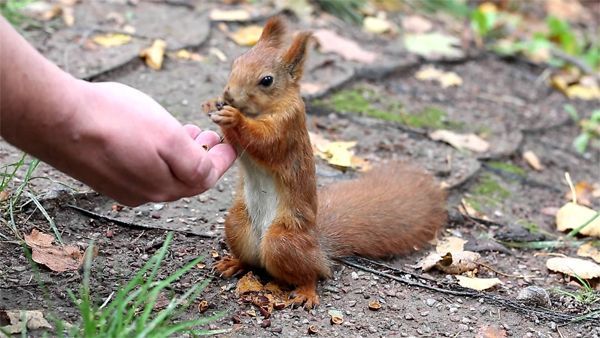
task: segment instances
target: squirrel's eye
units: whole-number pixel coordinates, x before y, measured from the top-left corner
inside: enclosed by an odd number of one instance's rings
[[[271,76],[265,76],[260,80],[259,84],[265,87],[266,87],[270,86],[273,82],[273,77]]]

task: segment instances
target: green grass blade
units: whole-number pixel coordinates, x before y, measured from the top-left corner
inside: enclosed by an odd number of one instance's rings
[[[36,206],[40,211],[49,223],[51,228],[53,231],[58,242],[62,245],[64,244],[62,240],[61,236],[58,230],[54,221],[44,208],[39,201],[34,195],[29,192],[26,192],[26,194],[30,199]]]

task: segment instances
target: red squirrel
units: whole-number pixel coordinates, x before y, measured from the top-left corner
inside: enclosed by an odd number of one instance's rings
[[[332,259],[353,255],[380,258],[408,252],[432,239],[437,231],[446,222],[445,193],[428,173],[405,164],[392,164],[371,170],[360,178],[331,185],[317,192],[314,157],[306,125],[305,105],[300,93],[300,84],[311,32],[297,32],[290,45],[286,44],[286,24],[280,16],[268,20],[256,45],[234,61],[228,82],[220,99],[207,101],[202,108],[221,129],[226,141],[236,147],[241,165],[241,178],[235,199],[225,220],[225,235],[231,254],[216,263],[215,267],[224,277],[230,277],[243,269],[255,267],[263,268],[275,279],[296,287],[292,301],[309,309],[319,303],[316,287],[318,279],[330,277]]]

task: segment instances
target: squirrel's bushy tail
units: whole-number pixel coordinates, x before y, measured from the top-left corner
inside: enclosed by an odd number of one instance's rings
[[[446,193],[433,178],[422,170],[406,164],[395,163],[376,168],[357,179],[337,183],[320,190],[317,222],[322,241],[321,245],[329,257],[334,258],[355,255],[374,258],[384,257],[408,252],[432,239],[439,228],[445,223],[447,218],[446,203]]]

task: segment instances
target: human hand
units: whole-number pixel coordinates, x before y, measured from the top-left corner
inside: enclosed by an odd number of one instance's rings
[[[77,80],[82,92],[78,107],[61,132],[70,135],[70,140],[58,147],[58,154],[49,163],[89,185],[96,190],[113,198],[122,203],[133,206],[152,201],[169,201],[198,194],[212,187],[232,164],[236,157],[235,151],[230,145],[221,143],[218,134],[209,131],[201,132],[200,128],[190,125],[183,126],[160,105],[147,95],[135,89],[119,83],[89,83]]]

